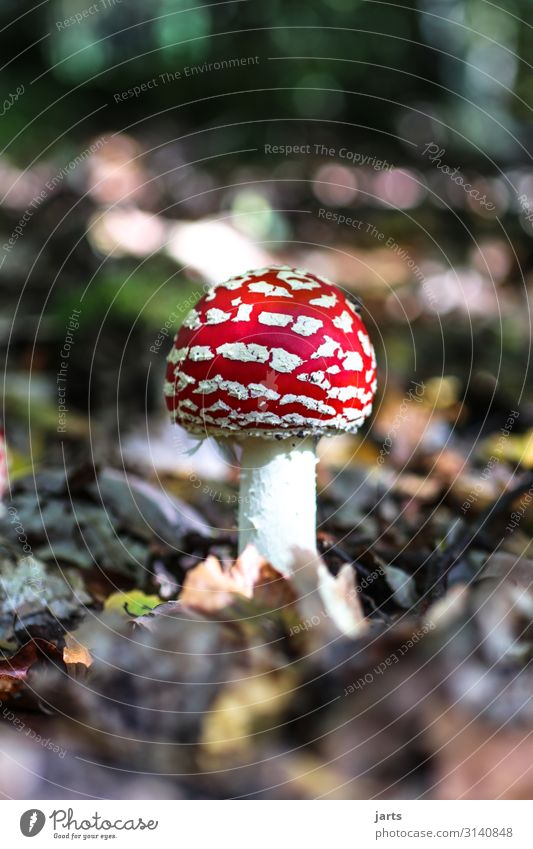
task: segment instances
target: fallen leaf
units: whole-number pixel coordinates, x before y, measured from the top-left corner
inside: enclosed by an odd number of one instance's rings
[[[363,623],[364,617],[354,576],[349,574],[348,569],[352,572],[352,567],[346,564],[340,569],[337,579],[330,573],[326,565],[317,552],[308,551],[295,547],[291,580],[296,592],[298,611],[300,615],[301,624],[293,628],[292,634],[298,635],[304,632],[308,651],[319,650],[334,644],[339,639],[341,634],[352,636],[361,633],[365,627]]]
[[[87,668],[91,666],[93,662],[92,656],[87,648],[76,640],[73,634],[66,633],[65,638],[65,646],[63,650],[63,659],[67,666],[80,664]]]
[[[275,570],[270,564],[265,562],[260,571],[258,579],[254,586],[253,593],[254,600],[270,609],[282,609],[295,603],[296,599],[296,595],[290,580]]]
[[[336,577],[331,574],[325,564],[321,562],[318,565],[318,589],[327,613],[341,632],[350,637],[354,638],[366,630],[368,624],[363,611],[356,583],[354,570],[350,564],[344,564]]]
[[[201,744],[206,756],[205,767],[210,766],[206,759],[248,752],[253,744],[253,735],[262,732],[274,731],[283,718],[283,711],[287,709],[295,683],[294,675],[289,671],[279,674],[270,673],[245,677],[230,684],[220,693],[206,719],[203,729]]]
[[[402,570],[394,566],[387,564],[384,568],[385,575],[387,582],[393,591],[393,595],[394,599],[399,606],[405,609],[410,609],[417,603],[418,597],[416,590],[414,578]]]
[[[463,472],[457,475],[450,484],[450,488],[457,501],[464,504],[466,510],[472,509],[473,512],[478,512],[487,507],[501,495],[504,489],[504,482],[500,481],[495,475],[488,479],[486,471],[480,471],[479,473],[469,472]]]
[[[212,613],[218,611],[231,604],[238,596],[251,599],[256,597],[262,601],[271,601],[275,598],[287,603],[294,599],[288,581],[275,570],[262,558],[253,546],[248,546],[226,572],[218,558],[211,555],[202,563],[187,572],[179,602],[184,606],[205,613]]]
[[[105,600],[104,609],[107,612],[119,612],[131,616],[141,616],[161,603],[161,599],[155,595],[148,595],[139,590],[134,590],[125,593],[117,592],[112,594]]]
[[[430,502],[436,499],[442,490],[442,483],[436,478],[431,478],[411,473],[405,473],[398,476],[394,483],[394,493],[407,498],[425,502]]]
[[[11,696],[21,689],[27,678],[29,671],[38,663],[47,659],[56,662],[61,660],[61,655],[56,646],[52,643],[43,639],[35,639],[23,646],[11,657],[0,660],[0,693],[1,697]]]
[[[180,601],[184,606],[207,613],[215,612],[231,604],[235,595],[243,595],[250,598],[251,594],[245,591],[240,581],[229,572],[224,572],[222,565],[216,557],[209,555],[205,561],[187,573],[182,592],[180,596]]]

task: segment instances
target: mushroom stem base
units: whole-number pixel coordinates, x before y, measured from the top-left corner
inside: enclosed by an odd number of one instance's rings
[[[263,556],[282,574],[291,574],[294,547],[312,551],[316,550],[316,460],[315,440],[311,437],[300,439],[267,440],[251,437],[243,440],[240,479],[239,522],[239,552],[243,551],[248,544],[253,544]]]

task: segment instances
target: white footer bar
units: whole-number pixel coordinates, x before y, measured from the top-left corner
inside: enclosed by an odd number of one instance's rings
[[[434,847],[508,847],[512,849],[529,849],[533,848],[532,801],[403,801],[399,802],[353,801],[131,801],[42,801],[28,802],[4,801],[0,807],[2,826],[2,845],[8,847],[42,847],[77,844],[146,847],[148,841],[167,847],[212,847],[216,849],[277,849],[294,846],[317,849],[367,849],[371,846],[430,849]]]

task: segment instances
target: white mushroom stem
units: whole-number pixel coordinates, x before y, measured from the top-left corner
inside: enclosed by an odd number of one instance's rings
[[[239,524],[239,549],[241,553],[248,544],[253,544],[263,556],[282,574],[290,574],[292,562],[292,551],[294,547],[312,551],[316,550],[316,460],[315,442],[313,438],[286,438],[279,440],[250,437],[242,441],[242,453],[240,479]]]

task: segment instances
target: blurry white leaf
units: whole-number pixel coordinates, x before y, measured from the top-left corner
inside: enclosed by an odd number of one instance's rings
[[[341,632],[352,638],[359,636],[366,629],[367,625],[356,585],[354,571],[350,564],[344,564],[336,577],[331,574],[324,563],[318,563],[318,590],[327,612]]]
[[[384,569],[387,582],[393,591],[394,599],[398,605],[406,609],[410,608],[417,603],[418,597],[416,592],[414,579],[402,570],[390,565],[386,565]]]

